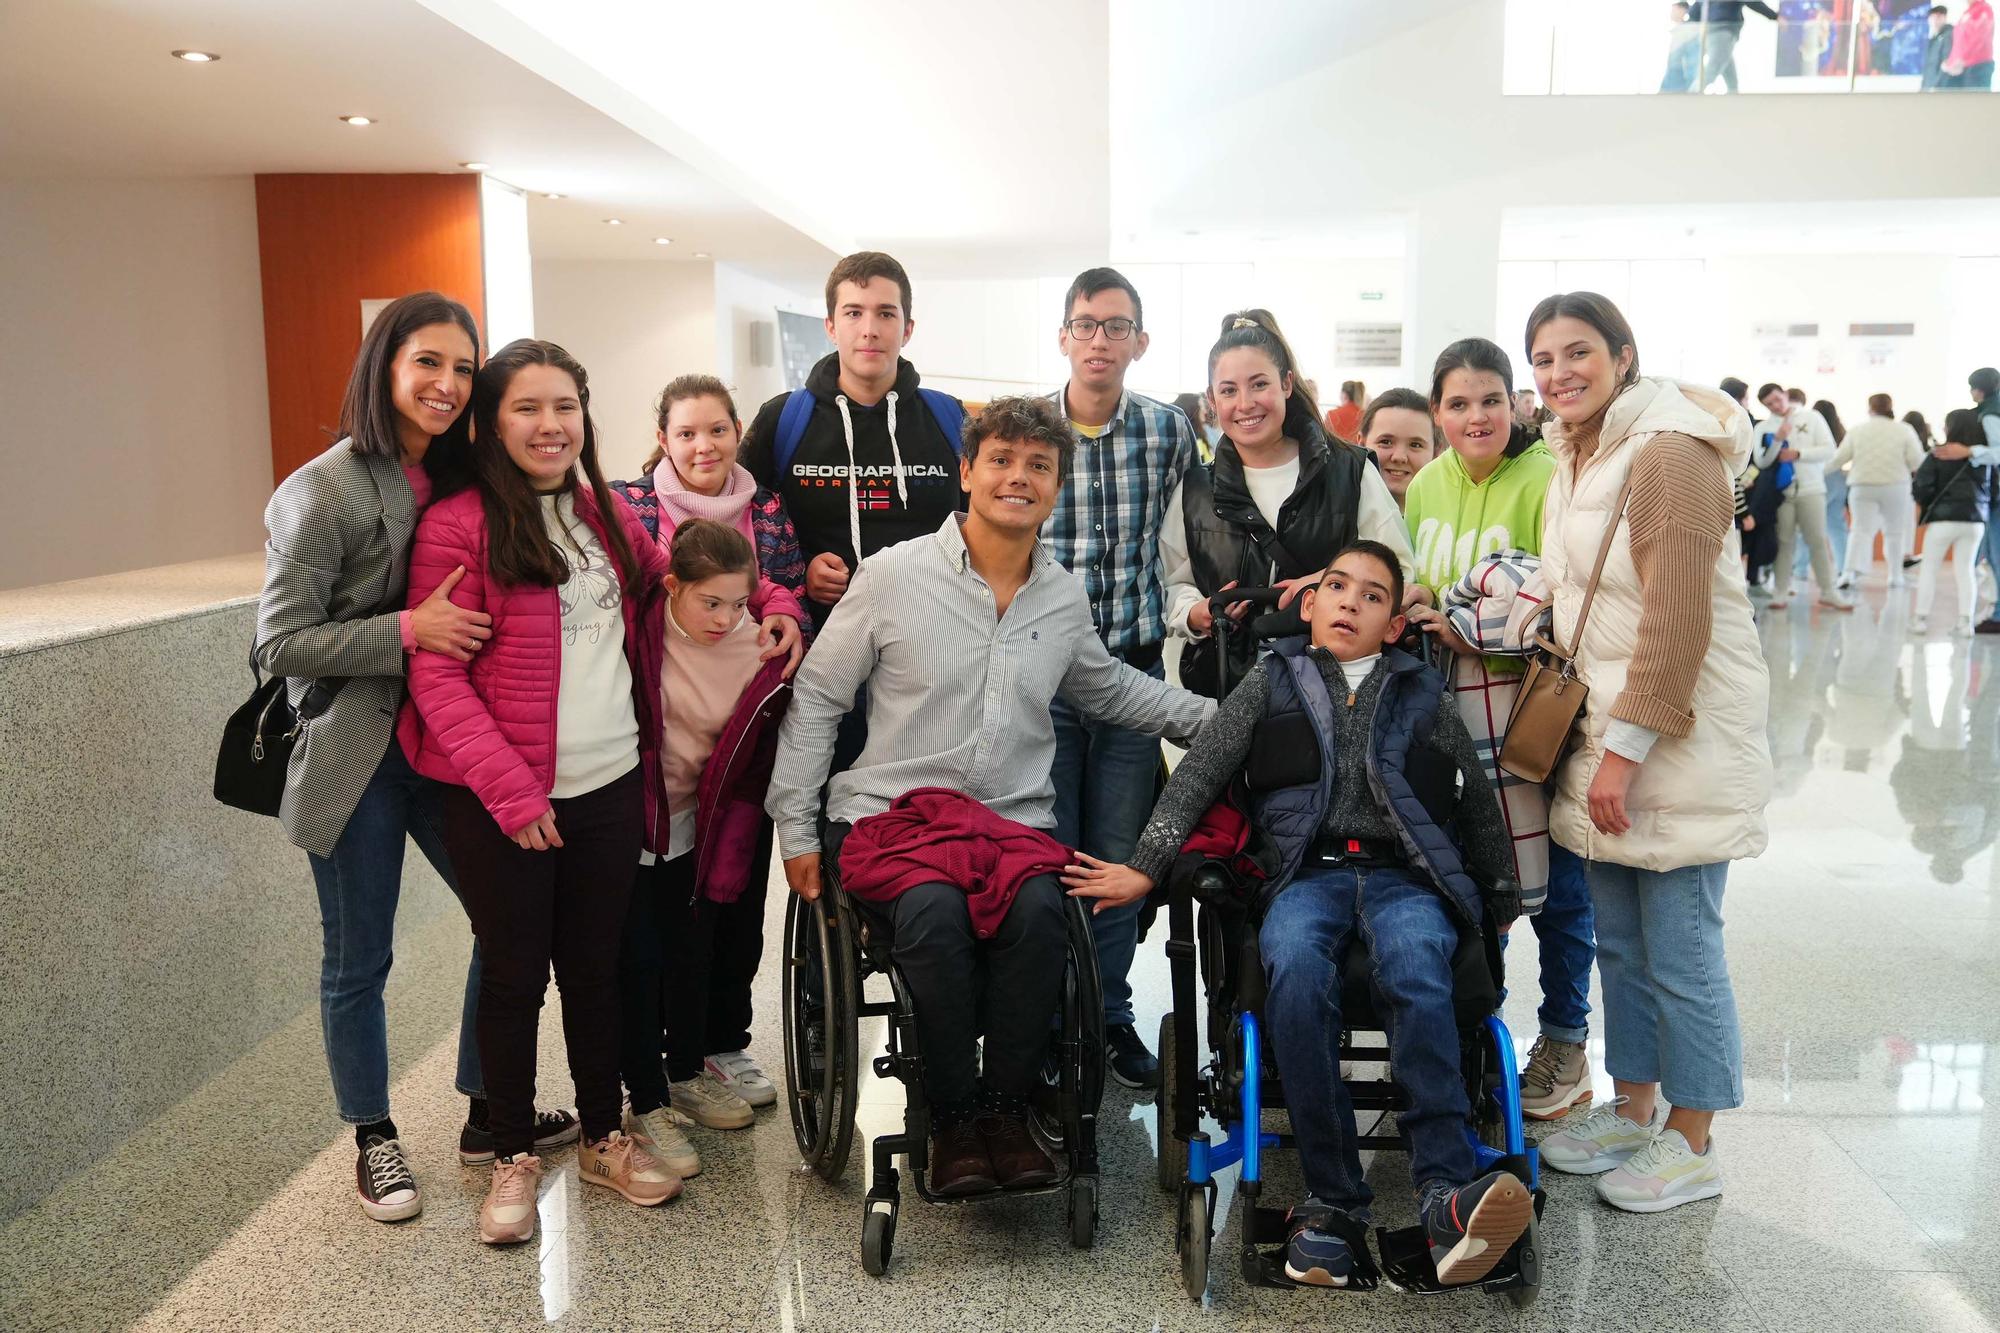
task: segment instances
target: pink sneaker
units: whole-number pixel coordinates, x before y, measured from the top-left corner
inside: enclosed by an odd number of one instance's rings
[[[630,1202],[642,1206],[654,1206],[678,1195],[682,1191],[683,1179],[656,1159],[641,1142],[618,1130],[604,1138],[587,1144],[580,1155],[579,1164],[582,1177],[585,1181],[615,1190]]]
[[[513,1157],[496,1159],[490,1186],[479,1216],[479,1239],[488,1244],[513,1244],[531,1240],[535,1233],[538,1188],[543,1169],[541,1159],[531,1154],[521,1154]]]

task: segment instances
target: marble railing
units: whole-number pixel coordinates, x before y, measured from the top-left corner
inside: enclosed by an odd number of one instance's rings
[[[248,1053],[280,1026],[317,1006],[320,935],[317,900],[305,853],[285,842],[275,821],[222,807],[211,796],[213,762],[223,721],[251,689],[248,661],[262,557],[245,556],[0,593],[0,1069],[0,1116],[15,1144],[12,1169],[0,1176],[0,1222],[13,1217]],[[410,856],[398,933],[460,909],[421,857]]]

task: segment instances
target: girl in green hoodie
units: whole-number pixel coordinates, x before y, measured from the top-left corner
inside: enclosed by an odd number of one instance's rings
[[[1473,337],[1448,346],[1435,365],[1429,405],[1448,448],[1409,482],[1404,509],[1416,554],[1416,581],[1432,590],[1434,606],[1485,557],[1504,550],[1540,555],[1544,501],[1557,463],[1547,445],[1531,437],[1514,421],[1510,359],[1496,344]],[[1523,1111],[1536,1118],[1553,1119],[1592,1098],[1586,1054],[1589,973],[1595,952],[1589,893],[1579,862],[1548,839],[1548,801],[1542,787],[1499,771],[1496,759],[1523,672],[1521,659],[1479,655],[1457,635],[1438,611],[1414,607],[1409,618],[1455,652],[1454,685],[1458,707],[1500,800],[1511,833],[1523,898],[1534,899],[1546,885],[1547,898],[1534,922],[1541,951],[1541,1032],[1522,1077]]]

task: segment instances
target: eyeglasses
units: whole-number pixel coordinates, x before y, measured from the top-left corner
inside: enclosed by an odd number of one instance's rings
[[[1128,340],[1137,327],[1136,321],[1120,317],[1100,321],[1089,317],[1079,317],[1067,321],[1065,327],[1072,337],[1081,340],[1093,339],[1101,327],[1107,339],[1114,341]]]

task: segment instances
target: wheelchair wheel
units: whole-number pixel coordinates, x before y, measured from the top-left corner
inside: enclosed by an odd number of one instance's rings
[[[871,1201],[865,1214],[862,1242],[862,1257],[865,1271],[876,1278],[884,1276],[892,1259],[896,1221],[896,1209],[894,1204],[878,1204]]]
[[[1099,1182],[1095,1176],[1077,1176],[1071,1180],[1068,1191],[1068,1218],[1070,1239],[1074,1248],[1087,1249],[1093,1247],[1099,1218],[1098,1194]]]
[[[1207,1289],[1210,1253],[1209,1193],[1206,1188],[1182,1186],[1178,1211],[1176,1245],[1184,1291],[1199,1305]]]
[[[1162,1192],[1174,1192],[1186,1178],[1188,1153],[1185,1135],[1190,1130],[1178,1124],[1175,1113],[1179,1058],[1174,1043],[1174,1014],[1170,1011],[1162,1018],[1158,1040],[1160,1087],[1156,1097],[1157,1181]]]
[[[794,895],[787,906],[784,940],[787,975],[782,994],[787,1084],[793,1130],[804,1163],[827,1181],[837,1180],[844,1171],[853,1141],[858,1059],[856,949],[850,911],[831,889],[811,904]]]

